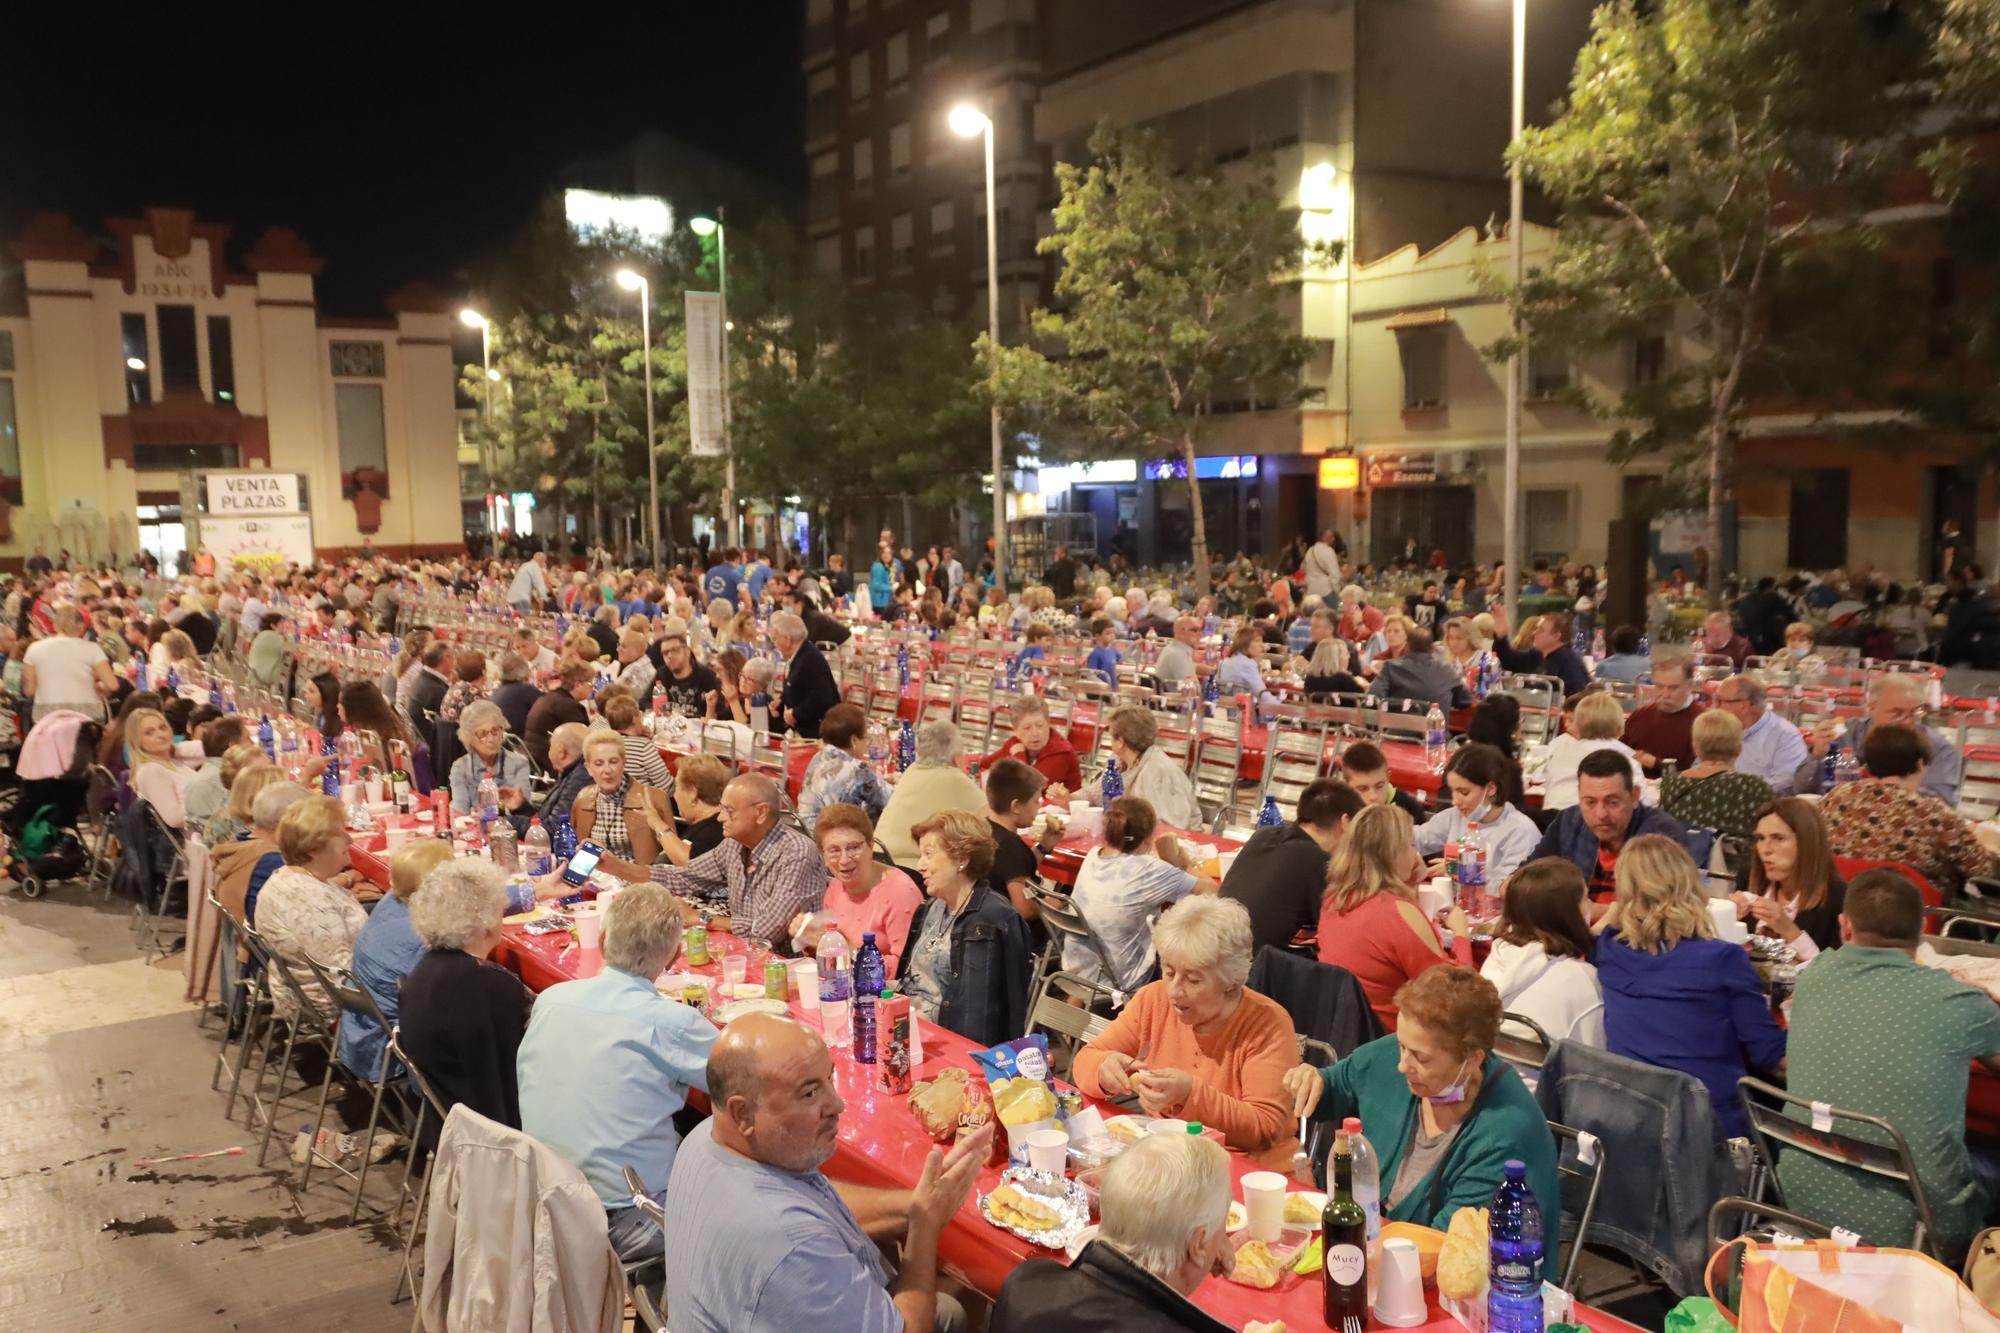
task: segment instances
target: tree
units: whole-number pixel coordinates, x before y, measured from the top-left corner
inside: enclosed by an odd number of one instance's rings
[[[1733,443],[1747,406],[1760,390],[1851,397],[1882,359],[1862,352],[1860,334],[1880,335],[1888,309],[1873,305],[1889,276],[1865,213],[1889,170],[1908,163],[1909,106],[1899,98],[1925,60],[1924,42],[1902,10],[1844,0],[1612,0],[1594,14],[1591,39],[1577,58],[1566,104],[1551,125],[1526,131],[1510,154],[1561,210],[1554,255],[1513,297],[1532,339],[1574,348],[1606,346],[1685,323],[1692,354],[1654,383],[1634,386],[1598,410],[1618,422],[1608,454],[1619,463],[1647,454],[1665,455],[1670,484],[1706,499],[1710,551],[1708,595],[1719,601],[1723,571],[1723,515],[1735,469]],[[1513,345],[1502,341],[1489,354],[1503,357]]]
[[[1056,164],[1061,199],[1054,211],[1054,230],[1037,248],[1063,261],[1056,285],[1057,308],[1035,310],[1031,327],[1043,346],[994,347],[981,335],[991,391],[1004,406],[1066,429],[1061,448],[1085,457],[1136,453],[1178,459],[1190,488],[1196,587],[1209,586],[1210,556],[1195,462],[1207,422],[1219,405],[1242,402],[1275,409],[1306,397],[1297,376],[1310,354],[1310,341],[1300,336],[1284,283],[1295,278],[1307,256],[1295,216],[1283,208],[1268,163],[1224,170],[1208,160],[1179,164],[1158,134],[1105,124],[1093,132],[1090,165]]]

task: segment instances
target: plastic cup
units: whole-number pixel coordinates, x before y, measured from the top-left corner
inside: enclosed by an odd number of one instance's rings
[[[793,963],[790,969],[800,1005],[804,1011],[816,1013],[819,1008],[819,991],[817,963],[809,959]]]
[[[1062,1129],[1043,1129],[1030,1134],[1027,1141],[1029,1164],[1033,1170],[1062,1174],[1066,1167],[1069,1135]]]
[[[1276,1172],[1256,1171],[1242,1176],[1241,1187],[1247,1218],[1246,1228],[1249,1238],[1272,1242],[1277,1240],[1283,1228],[1284,1203],[1288,1182],[1285,1176]]]
[[[594,953],[601,949],[603,927],[602,910],[595,901],[578,904],[570,909],[575,924],[578,946],[583,952]]]
[[[732,987],[746,983],[748,964],[748,956],[742,953],[729,953],[722,958],[722,978],[726,986]]]
[[[381,802],[384,798],[384,781],[379,777],[370,777],[365,781],[366,800],[372,804]]]
[[[1379,1322],[1390,1327],[1417,1327],[1428,1320],[1419,1253],[1413,1240],[1391,1237],[1381,1243],[1378,1285],[1372,1308],[1373,1317]]]

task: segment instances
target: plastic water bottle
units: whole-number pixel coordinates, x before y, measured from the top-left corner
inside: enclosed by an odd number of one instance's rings
[[[1256,826],[1261,828],[1282,826],[1284,820],[1274,797],[1267,795],[1264,799],[1256,820]]]
[[[1116,758],[1108,758],[1101,779],[1101,803],[1106,810],[1112,802],[1123,795],[1124,785]]]
[[[897,663],[900,685],[906,687],[910,682],[909,654],[907,644],[899,643],[897,649]]]
[[[531,818],[529,829],[522,843],[522,859],[524,872],[533,877],[547,876],[553,868],[551,838],[538,817]]]
[[[905,771],[915,763],[915,742],[912,722],[905,720],[900,723],[896,744],[896,758],[898,771]]]
[[[1861,766],[1851,747],[1840,749],[1834,759],[1833,785],[1840,785],[1853,782],[1859,779],[1861,772]]]
[[[850,1015],[852,993],[848,943],[836,927],[829,927],[820,938],[817,949],[817,961],[820,991],[820,1014],[823,1037],[829,1049],[849,1048],[853,1038]]]
[[[1427,712],[1424,747],[1427,766],[1434,773],[1442,772],[1447,761],[1448,735],[1445,717],[1438,705],[1433,703]]]
[[[1486,912],[1488,850],[1484,836],[1476,826],[1468,824],[1459,841],[1459,856],[1455,867],[1459,905],[1469,916],[1484,917]]]
[[[890,758],[890,746],[886,729],[878,722],[870,722],[867,731],[867,751],[869,764],[879,773],[883,772]]]
[[[875,932],[865,932],[853,966],[853,1001],[852,1022],[854,1058],[860,1063],[875,1063],[877,1059],[877,1024],[879,996],[886,984],[885,962],[875,941]]]
[[[571,821],[567,815],[559,817],[552,839],[551,844],[554,859],[559,863],[565,864],[574,856],[578,841]]]
[[[341,767],[336,758],[337,742],[332,738],[322,736],[319,753],[330,760],[322,776],[322,793],[327,796],[339,796],[341,781]]]
[[[178,694],[180,686],[180,677],[177,669],[170,665],[166,678],[166,690],[169,696],[174,696]]]
[[[499,804],[498,787],[490,773],[482,775],[477,788],[475,805],[481,824],[491,824],[499,818]]]
[[[1494,1197],[1490,1217],[1488,1318],[1490,1333],[1540,1333],[1543,1327],[1542,1272],[1544,1249],[1543,1220],[1537,1201],[1527,1183],[1525,1164],[1518,1159],[1505,1162],[1505,1177]]]
[[[271,761],[276,763],[275,732],[268,715],[262,715],[257,730],[257,742]]]
[[[146,658],[140,654],[135,654],[133,659],[136,664],[133,679],[134,686],[137,691],[143,692],[149,689],[149,672]]]
[[[1343,1122],[1342,1128],[1347,1137],[1352,1158],[1352,1192],[1356,1202],[1361,1205],[1368,1215],[1367,1237],[1371,1245],[1378,1243],[1381,1231],[1380,1174],[1379,1159],[1370,1142],[1363,1136],[1361,1120],[1349,1116]]]
[[[517,871],[520,865],[517,840],[513,824],[508,819],[497,819],[492,823],[489,841],[489,855],[494,864],[501,869],[510,873]]]

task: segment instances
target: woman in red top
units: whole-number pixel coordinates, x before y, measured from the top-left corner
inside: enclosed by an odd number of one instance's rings
[[[1470,967],[1469,927],[1462,911],[1454,905],[1447,920],[1455,939],[1447,954],[1437,929],[1417,905],[1414,889],[1424,874],[1408,815],[1393,805],[1371,806],[1354,819],[1331,861],[1318,930],[1319,961],[1342,967],[1355,976],[1387,1033],[1398,1027],[1394,994],[1405,983],[1431,967],[1451,962]]]
[[[1052,726],[1045,700],[1037,696],[1024,696],[1011,706],[1010,713],[1014,734],[1005,744],[982,760],[981,768],[986,770],[1003,758],[1015,758],[1027,763],[1045,776],[1049,785],[1044,793],[1045,799],[1061,803],[1082,786],[1079,759],[1068,739]]]

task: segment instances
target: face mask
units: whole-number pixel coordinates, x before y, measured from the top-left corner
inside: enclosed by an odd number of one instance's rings
[[[1494,800],[1489,792],[1473,811],[1465,817],[1469,824],[1481,824],[1487,821],[1494,811]]]
[[[1787,651],[1788,655],[1797,658],[1801,658],[1807,654],[1808,650],[1807,646],[1788,646]]]
[[[1453,1082],[1440,1092],[1424,1099],[1433,1105],[1449,1105],[1463,1103],[1467,1094],[1470,1071],[1470,1063],[1469,1058],[1461,1067]]]

